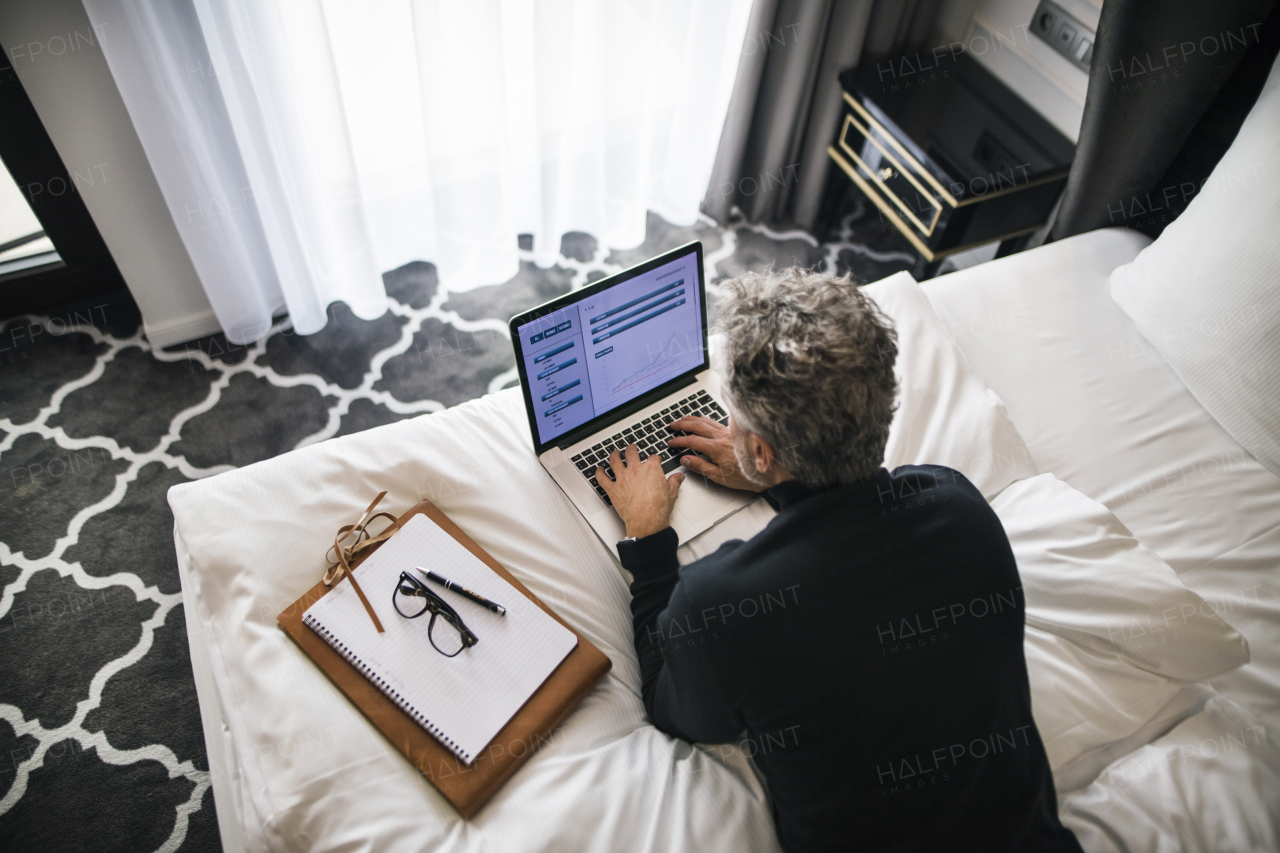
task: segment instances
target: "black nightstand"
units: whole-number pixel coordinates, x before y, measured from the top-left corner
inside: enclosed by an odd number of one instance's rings
[[[946,256],[998,240],[1010,242],[1043,226],[1066,180],[1075,150],[1073,143],[977,62],[963,54],[953,58],[944,50],[939,58],[929,54],[895,60],[868,61],[841,74],[844,113],[828,154],[840,169],[920,253],[917,277],[930,277]]]

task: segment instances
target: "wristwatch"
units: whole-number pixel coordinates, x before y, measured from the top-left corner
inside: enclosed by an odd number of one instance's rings
[[[637,537],[631,536],[627,536],[617,542],[619,546],[625,543],[634,543],[638,541]]]

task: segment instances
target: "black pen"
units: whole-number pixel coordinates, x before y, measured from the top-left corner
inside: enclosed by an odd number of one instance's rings
[[[432,571],[419,567],[415,567],[417,571],[421,572],[430,580],[500,615],[505,616],[506,611],[504,607],[477,594],[451,581]]]

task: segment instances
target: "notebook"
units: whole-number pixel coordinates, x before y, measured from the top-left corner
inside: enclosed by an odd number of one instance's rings
[[[358,579],[386,630],[379,635],[350,583],[341,583],[305,611],[302,621],[398,706],[467,765],[472,762],[578,644],[576,636],[490,568],[425,514],[415,515],[358,568]],[[435,651],[426,637],[430,615],[408,620],[398,614],[392,604],[392,592],[402,571],[412,571],[417,566],[430,569],[507,608],[503,617],[448,591],[438,590],[480,640],[453,659]]]

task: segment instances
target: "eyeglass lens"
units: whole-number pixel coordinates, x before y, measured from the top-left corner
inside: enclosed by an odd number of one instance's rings
[[[441,654],[451,657],[461,652],[464,647],[464,643],[460,631],[449,620],[438,614],[433,614],[429,629],[429,639],[432,644]]]
[[[463,636],[463,628],[454,622],[459,617],[448,615],[447,607],[442,600],[438,600],[411,576],[402,575],[394,594],[396,610],[403,616],[411,619],[423,616],[428,610],[432,611],[428,629],[428,638],[434,648],[446,657],[453,657],[459,654],[467,644]]]

